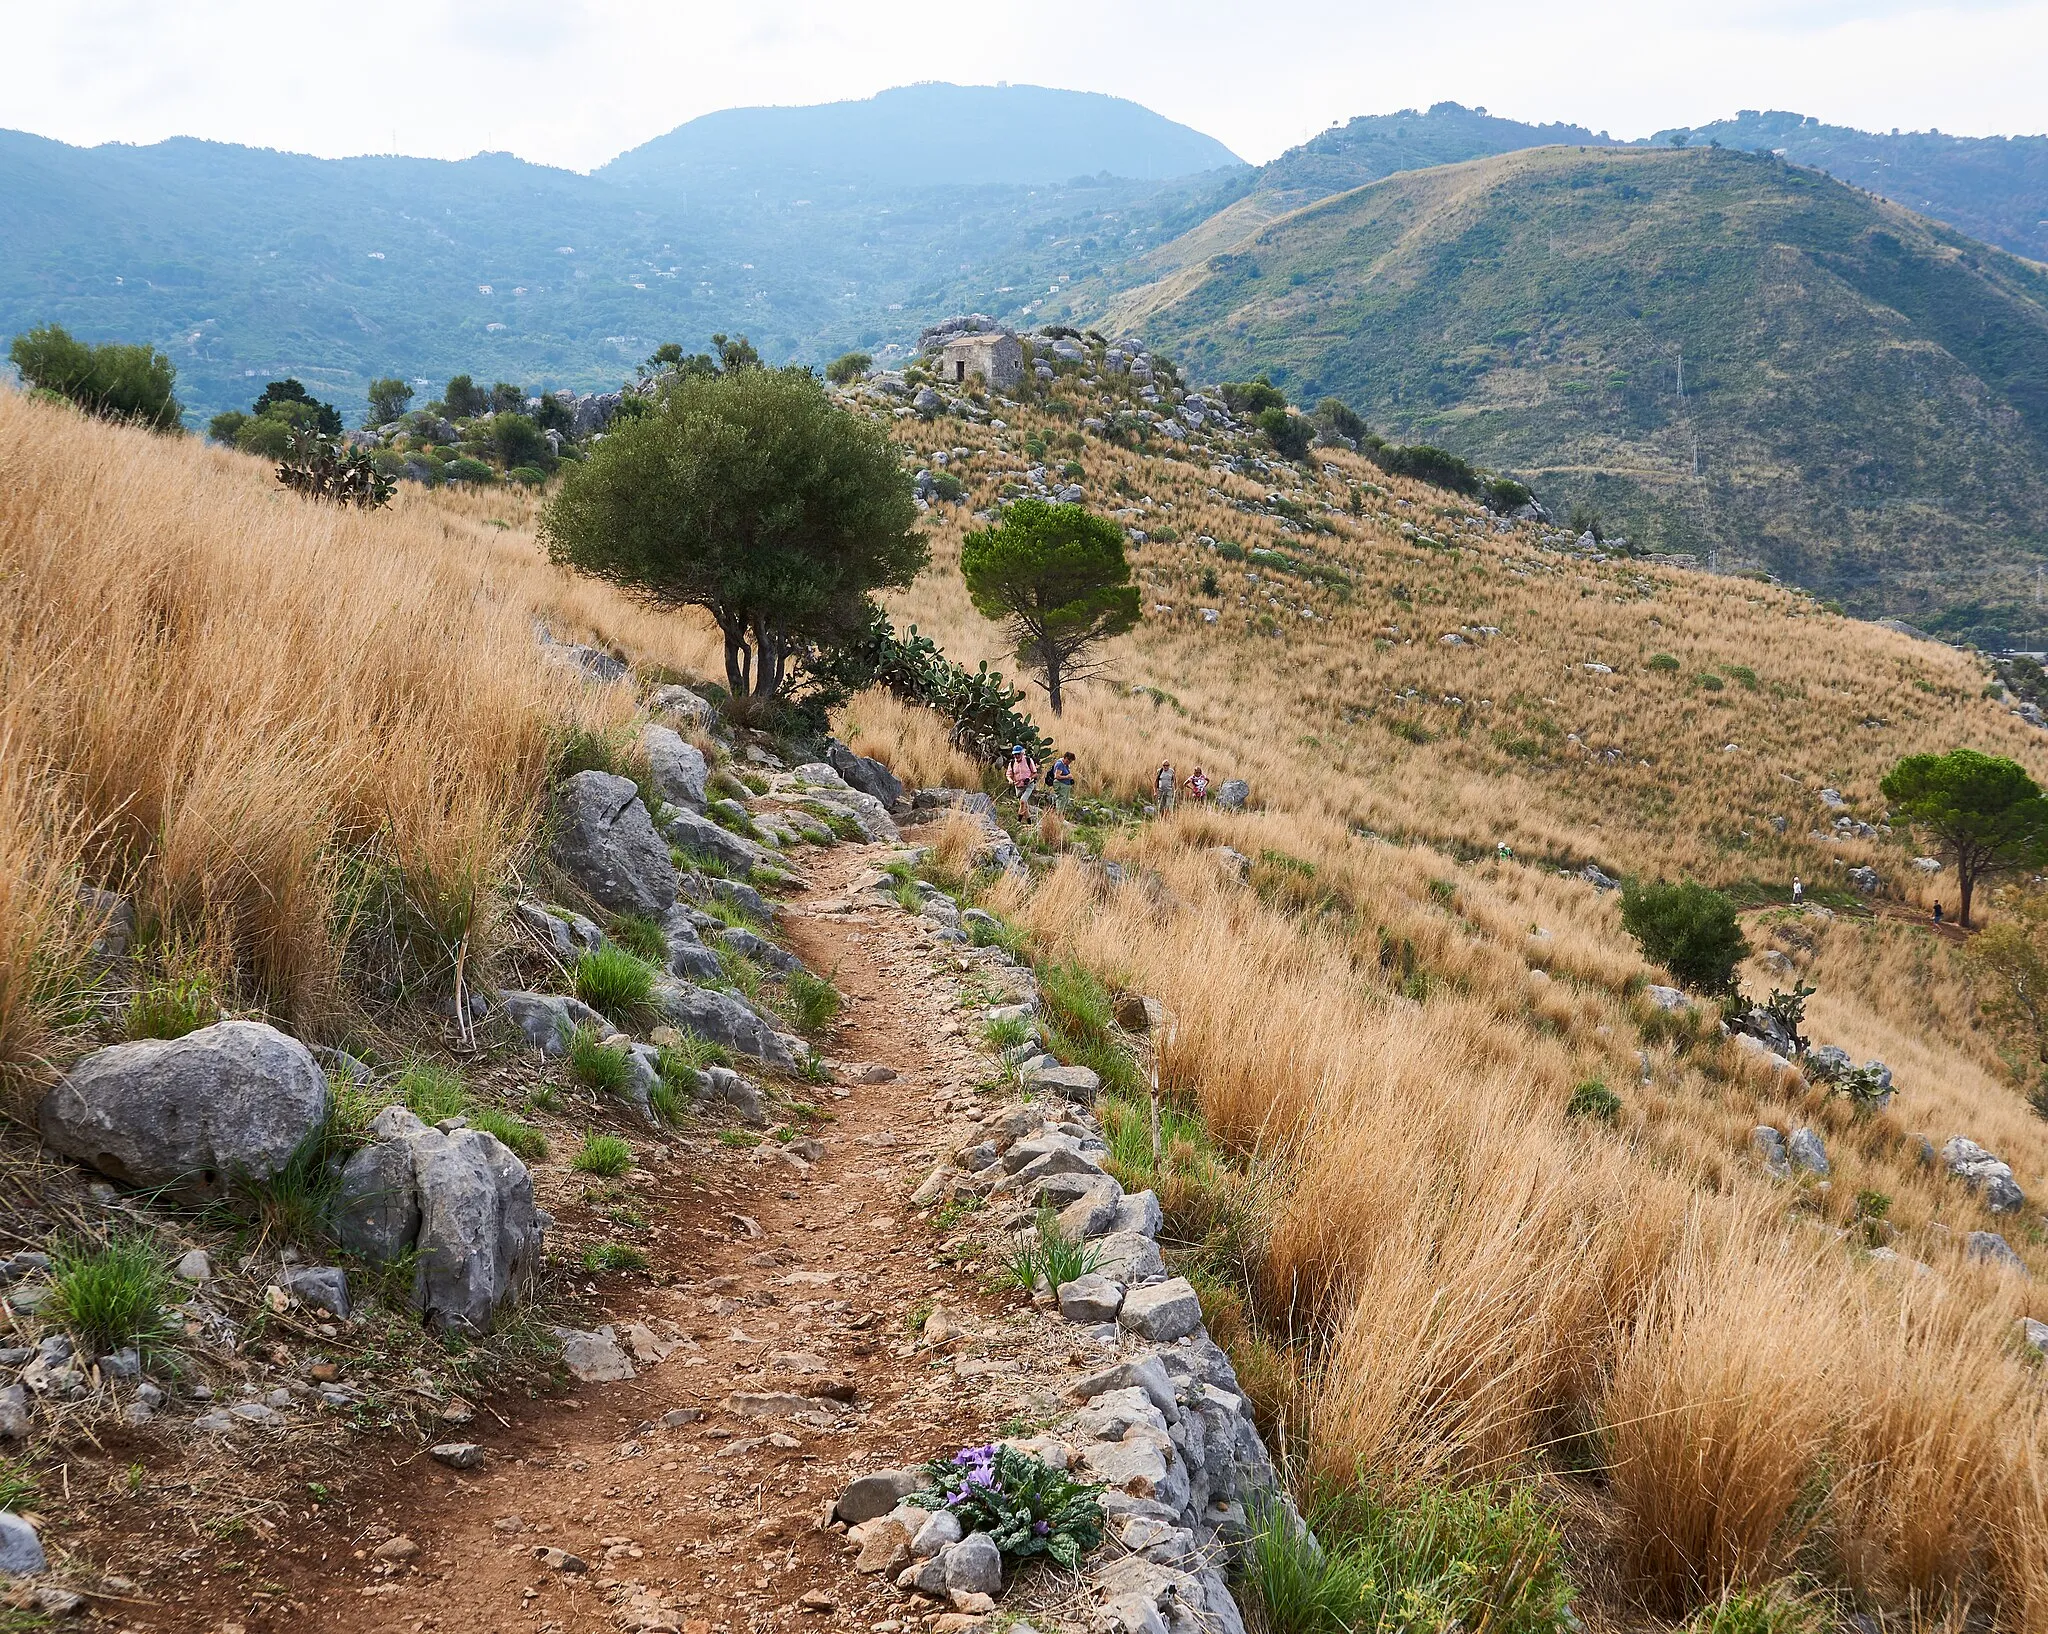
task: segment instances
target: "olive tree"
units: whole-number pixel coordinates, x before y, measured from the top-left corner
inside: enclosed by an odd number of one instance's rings
[[[552,559],[667,604],[706,608],[723,634],[728,687],[735,700],[769,701],[781,692],[807,651],[865,631],[872,614],[871,591],[907,585],[929,558],[908,479],[883,428],[833,405],[822,384],[806,370],[747,367],[676,376],[655,395],[647,412],[615,425],[582,464],[571,469],[540,523]]]
[[[90,414],[109,419],[129,420],[159,431],[176,430],[183,411],[175,396],[176,371],[168,357],[146,345],[82,343],[59,325],[50,324],[16,335],[8,354],[27,385],[63,396]]]
[[[976,609],[1004,626],[1016,645],[1017,659],[1036,674],[1055,716],[1062,713],[1064,687],[1094,671],[1088,655],[1100,642],[1131,629],[1139,620],[1139,598],[1125,553],[1124,531],[1115,521],[1091,513],[1084,506],[1024,499],[1011,506],[998,525],[968,535],[962,542],[961,571]]]

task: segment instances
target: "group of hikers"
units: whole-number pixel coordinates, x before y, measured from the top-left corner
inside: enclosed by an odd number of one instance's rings
[[[1171,762],[1162,762],[1155,777],[1156,808],[1162,812],[1172,809],[1182,795],[1196,804],[1207,800],[1211,780],[1199,765],[1185,780],[1179,780]],[[1040,768],[1024,745],[1013,745],[1006,771],[1007,780],[1018,798],[1020,816],[1030,816],[1032,798],[1040,777]],[[1071,751],[1060,751],[1043,773],[1052,806],[1063,811],[1071,804],[1075,783],[1075,758]]]

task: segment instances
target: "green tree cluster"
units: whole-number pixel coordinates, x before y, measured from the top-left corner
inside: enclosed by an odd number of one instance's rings
[[[296,378],[269,382],[248,413],[232,410],[214,416],[208,426],[208,438],[271,459],[283,459],[298,439],[338,437],[342,430],[342,417],[334,405],[316,400]]]
[[[1903,757],[1879,784],[1896,817],[1932,834],[1956,867],[1959,893],[1958,923],[1969,929],[1975,886],[1990,876],[2038,868],[2048,861],[2048,801],[2030,775],[2013,760],[1961,747],[1943,755],[1927,753]]]
[[[1684,987],[1709,995],[1726,995],[1735,991],[1734,969],[1750,951],[1731,900],[1725,894],[1693,881],[1674,884],[1630,881],[1624,884],[1622,896],[1622,926],[1637,941],[1645,957],[1668,968]]]
[[[179,428],[183,411],[175,396],[176,371],[168,357],[148,346],[113,343],[94,345],[79,341],[57,324],[49,324],[14,336],[8,355],[28,386],[62,396],[90,414],[104,418],[130,421],[160,432]]]

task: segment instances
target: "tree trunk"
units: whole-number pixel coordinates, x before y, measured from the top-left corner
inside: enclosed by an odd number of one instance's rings
[[[1056,658],[1049,658],[1045,664],[1049,707],[1056,718],[1062,714],[1062,689],[1061,666]]]
[[[1973,892],[1976,881],[1975,872],[1959,860],[1958,867],[1959,899],[1959,925],[1964,930],[1970,929],[1970,915]]]
[[[729,624],[721,620],[720,625],[724,640],[725,660],[729,695],[734,698],[745,698],[750,690],[750,656],[745,637],[744,624]]]

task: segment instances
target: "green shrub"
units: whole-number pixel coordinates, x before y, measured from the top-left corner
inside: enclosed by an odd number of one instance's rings
[[[8,353],[27,385],[58,394],[94,416],[135,422],[160,432],[178,428],[183,410],[174,395],[176,372],[169,358],[148,346],[113,343],[94,345],[79,341],[58,325],[50,324],[15,335]]]
[[[1723,665],[1726,675],[1735,680],[1747,690],[1755,691],[1760,684],[1755,670],[1748,666],[1737,664]]]
[[[621,945],[610,943],[580,956],[571,974],[572,987],[578,999],[615,1021],[629,1020],[649,1003],[658,972],[656,967]]]
[[[546,481],[546,472],[532,466],[520,465],[509,468],[506,473],[507,480],[524,486],[537,487],[544,485]]]
[[[1680,662],[1675,655],[1659,651],[1648,660],[1648,669],[1654,672],[1676,673],[1681,667]]]
[[[872,366],[872,358],[869,354],[858,351],[848,351],[828,364],[825,373],[828,380],[835,384],[845,385],[862,378]]]
[[[129,1346],[148,1347],[166,1341],[173,1328],[166,1309],[171,1302],[172,1281],[169,1263],[147,1236],[112,1236],[104,1245],[66,1244],[54,1248],[51,1291],[43,1313],[99,1354]]]
[[[146,982],[130,1003],[126,1021],[127,1036],[131,1039],[176,1039],[217,1022],[220,1010],[210,978],[201,972],[182,976],[167,976]]]
[[[451,482],[471,482],[486,486],[495,480],[495,475],[490,466],[482,461],[468,456],[463,456],[450,461],[443,468],[443,480]]]
[[[1702,689],[1711,692],[1718,692],[1724,690],[1724,682],[1718,674],[1703,671],[1696,676],[1697,683]]]
[[[790,972],[785,980],[786,1008],[798,1031],[809,1036],[821,1032],[835,1020],[841,1007],[841,996],[831,982],[805,971]]]
[[[615,1177],[625,1174],[633,1167],[633,1154],[630,1145],[620,1137],[590,1133],[572,1159],[572,1166],[578,1171],[604,1177]]]
[[[1575,1086],[1566,1106],[1566,1116],[1574,1118],[1591,1118],[1611,1124],[1617,1121],[1622,1104],[1619,1096],[1597,1077],[1585,1080]]]
[[[606,1095],[623,1096],[632,1078],[629,1052],[624,1045],[602,1043],[595,1033],[587,1027],[579,1027],[571,1033],[568,1056],[572,1073],[579,1082]]]
[[[641,1249],[627,1245],[605,1242],[586,1247],[580,1259],[586,1272],[625,1272],[645,1269],[649,1263],[649,1256]]]
[[[1706,995],[1732,992],[1735,966],[1750,952],[1733,904],[1725,894],[1695,882],[1646,884],[1631,880],[1623,885],[1622,897],[1622,925],[1638,942],[1646,958],[1667,968],[1683,985]]]
[[[493,1136],[522,1160],[535,1161],[546,1157],[548,1150],[547,1140],[540,1130],[509,1113],[497,1108],[478,1108],[467,1114],[470,1126]]]
[[[1728,1590],[1718,1600],[1700,1608],[1684,1626],[1686,1634],[1815,1634],[1834,1619],[1824,1617],[1814,1603],[1772,1587]]]

